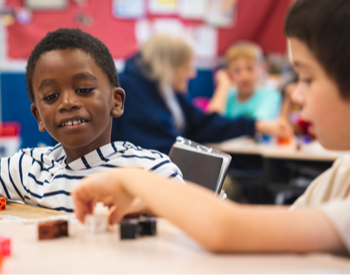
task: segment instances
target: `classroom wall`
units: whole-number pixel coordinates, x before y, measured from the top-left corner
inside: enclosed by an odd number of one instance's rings
[[[18,121],[21,125],[21,135],[22,143],[21,148],[36,147],[40,143],[44,143],[47,145],[54,145],[54,140],[46,133],[39,132],[37,123],[30,110],[31,101],[29,100],[27,91],[26,90],[25,77],[24,73],[0,73],[1,90],[2,91],[1,96],[1,113],[2,121]]]
[[[136,20],[115,18],[112,14],[112,1],[108,0],[89,0],[86,5],[81,7],[69,0],[68,8],[62,11],[33,11],[33,16],[31,22],[27,25],[22,25],[17,22],[8,27],[8,39],[9,49],[8,54],[10,58],[27,58],[30,54],[33,48],[48,31],[52,31],[60,27],[71,28],[80,28],[90,33],[98,38],[106,44],[115,59],[125,58],[131,55],[136,51],[138,46],[135,36],[135,24]],[[232,26],[218,29],[218,39],[217,54],[222,55],[230,45],[239,40],[249,40],[258,43],[266,53],[284,53],[286,49],[286,43],[283,31],[283,25],[285,14],[292,0],[238,0],[237,5],[237,15]],[[170,18],[179,19],[183,24],[200,25],[205,23],[200,20],[186,20],[176,15],[155,15],[146,13],[145,18],[151,21],[157,18]],[[92,19],[92,24],[88,26],[78,25],[76,18],[78,14],[86,15]],[[23,7],[23,0],[6,0],[6,5],[13,7]]]

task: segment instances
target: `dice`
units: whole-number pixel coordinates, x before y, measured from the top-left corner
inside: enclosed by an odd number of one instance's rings
[[[65,220],[56,220],[54,221],[49,221],[42,223],[41,222],[38,226],[38,236],[39,240],[45,240],[57,238],[63,236],[68,236],[68,222]]]
[[[11,242],[9,238],[4,236],[0,235],[0,253],[3,257],[10,256],[11,254],[11,250],[10,246]]]
[[[0,197],[0,210],[6,210],[6,198],[2,197]]]

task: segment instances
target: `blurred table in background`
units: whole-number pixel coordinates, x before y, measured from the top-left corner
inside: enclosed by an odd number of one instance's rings
[[[308,185],[318,176],[326,170],[331,167],[335,159],[344,155],[349,154],[349,152],[330,151],[325,149],[316,141],[306,144],[299,144],[297,147],[297,139],[292,140],[290,144],[286,145],[278,145],[273,140],[267,144],[262,143],[258,144],[252,138],[246,137],[242,137],[215,144],[206,144],[206,145],[230,154],[232,156],[232,160],[228,174],[244,188],[247,194],[248,200],[252,203],[267,203],[290,204],[300,195],[304,192]]]

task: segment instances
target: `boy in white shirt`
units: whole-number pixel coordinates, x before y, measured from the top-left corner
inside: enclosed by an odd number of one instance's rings
[[[122,116],[124,109],[125,92],[120,86],[113,59],[107,47],[96,38],[77,29],[60,29],[54,32],[49,33],[37,44],[28,60],[26,75],[27,89],[32,103],[31,110],[38,123],[40,131],[47,131],[59,144],[54,147],[42,148],[24,149],[10,157],[1,159],[0,176],[0,195],[13,200],[20,200],[26,203],[57,210],[72,212],[74,207],[70,192],[79,180],[88,175],[121,167],[137,167],[153,171],[161,176],[173,178],[183,183],[181,173],[177,166],[173,164],[167,156],[156,151],[146,150],[127,142],[111,142],[111,136],[112,118]]]
[[[347,156],[336,161],[330,169],[317,178],[291,208],[271,206],[247,206],[217,199],[209,192],[197,186],[182,186],[174,184],[164,184],[165,180],[146,172],[123,169],[86,178],[73,190],[73,197],[76,207],[76,215],[82,221],[87,212],[85,205],[96,199],[102,200],[113,192],[113,204],[118,205],[118,211],[111,218],[111,222],[121,219],[122,210],[129,206],[134,197],[139,197],[146,206],[154,213],[168,219],[205,247],[213,251],[246,252],[302,252],[313,251],[350,252],[350,157]],[[323,146],[329,149],[342,150],[350,150],[350,52],[349,48],[350,18],[350,0],[297,0],[290,10],[286,21],[285,30],[290,42],[294,68],[299,76],[299,83],[293,95],[295,101],[303,106],[302,117],[312,124],[313,131]]]

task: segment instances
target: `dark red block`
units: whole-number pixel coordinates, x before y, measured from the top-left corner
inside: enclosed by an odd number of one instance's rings
[[[64,236],[68,236],[68,222],[65,220],[57,220],[55,221],[50,221],[42,223],[39,224],[38,229],[38,236],[39,240],[53,239],[59,237]]]

